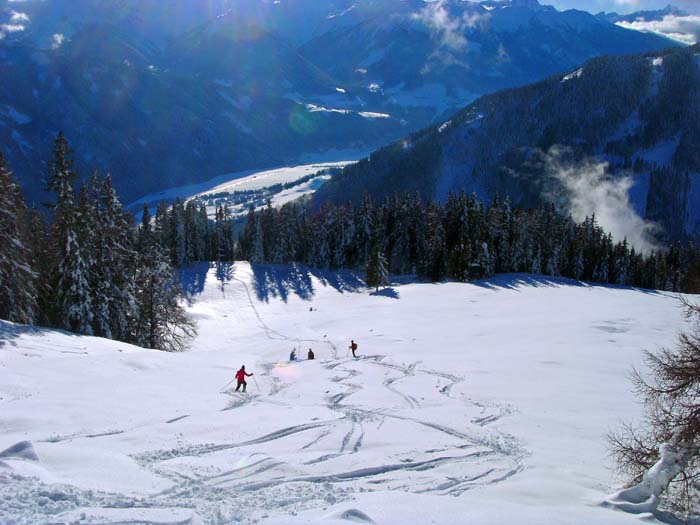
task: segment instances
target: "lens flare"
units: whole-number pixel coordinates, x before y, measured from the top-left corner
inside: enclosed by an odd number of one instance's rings
[[[296,381],[300,379],[302,374],[300,368],[293,364],[281,362],[278,362],[271,371],[272,375],[281,379],[289,381]]]
[[[244,456],[241,456],[235,463],[235,468],[236,470],[245,468],[249,466],[253,463],[252,460],[252,455],[248,455]]]
[[[303,106],[297,104],[293,108],[289,116],[289,124],[290,128],[300,135],[309,135],[316,131],[318,127],[317,117],[312,114]]]

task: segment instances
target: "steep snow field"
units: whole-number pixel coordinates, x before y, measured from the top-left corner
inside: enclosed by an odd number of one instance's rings
[[[603,436],[623,418],[636,418],[640,412],[626,377],[632,366],[641,364],[642,350],[670,344],[684,323],[676,295],[593,286],[517,275],[503,276],[474,284],[402,284],[372,296],[352,273],[321,273],[295,267],[254,267],[241,263],[231,266],[198,266],[185,273],[185,284],[193,299],[188,307],[200,330],[190,352],[175,354],[148,351],[113,342],[0,322],[0,524],[201,524],[259,523],[496,524],[510,523],[603,524],[642,523],[644,518],[611,511],[600,504],[619,484],[610,468]],[[253,373],[246,395],[222,388],[243,363]],[[293,363],[286,361],[295,346],[304,357],[311,346],[318,359]],[[351,337],[359,343],[358,360],[347,355]]]

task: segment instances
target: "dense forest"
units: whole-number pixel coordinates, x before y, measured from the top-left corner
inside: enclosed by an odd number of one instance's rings
[[[642,254],[624,240],[617,242],[591,216],[579,223],[548,205],[525,209],[512,206],[508,198],[485,204],[474,194],[450,193],[444,202],[424,200],[418,193],[393,194],[378,202],[366,195],[360,204],[324,205],[318,211],[308,202],[290,203],[276,210],[270,203],[257,210],[251,207],[241,232],[226,203],[219,204],[212,220],[203,201],[194,200],[159,205],[153,218],[146,206],[139,226],[123,208],[109,178],[95,175],[76,191],[72,156],[65,138],[59,134],[48,169],[48,188],[54,197],[44,210],[28,209],[8,167],[0,155],[0,318],[16,322],[60,328],[77,333],[105,337],[158,349],[181,350],[195,330],[180,304],[181,286],[174,270],[195,262],[248,260],[252,263],[302,263],[318,268],[364,270],[368,286],[386,286],[389,275],[413,275],[432,282],[444,280],[470,281],[501,273],[516,272],[568,277],[578,280],[692,293],[700,293],[700,246],[691,242],[670,244],[666,249]]]
[[[109,177],[101,178],[95,175],[76,192],[75,185],[77,175],[73,168],[73,159],[66,140],[60,133],[55,142],[52,160],[48,164],[48,189],[55,198],[45,205],[51,213],[26,208],[20,189],[0,154],[0,318],[20,323],[54,327],[85,335],[94,335],[163,350],[181,350],[194,329],[179,302],[180,286],[169,259],[160,247],[160,232],[146,219],[140,228],[135,227],[132,216],[124,211]],[[44,215],[51,215],[47,223]]]
[[[177,202],[171,209],[161,205],[156,216],[156,229],[162,233],[161,243],[169,252],[173,264],[182,265],[201,260],[248,260],[254,263],[303,263],[320,268],[346,268],[364,271],[373,278],[383,274],[381,268],[395,275],[407,274],[431,281],[449,279],[464,281],[487,277],[497,273],[518,272],[568,277],[588,281],[675,291],[700,292],[700,246],[693,243],[673,243],[665,250],[642,254],[625,241],[617,242],[591,216],[579,224],[548,205],[526,210],[513,207],[508,199],[498,199],[485,206],[475,195],[451,194],[444,203],[426,201],[416,194],[407,193],[385,198],[378,204],[367,196],[360,205],[325,205],[317,212],[303,203],[290,203],[277,210],[269,204],[260,210],[250,209],[245,227],[235,243],[233,220],[223,206],[218,208],[214,221],[208,220],[203,204]]]
[[[315,197],[317,208],[326,202],[341,204],[351,201],[358,205],[366,192],[376,200],[403,191],[419,192],[423,198],[444,201],[450,192],[476,192],[482,199],[490,200],[496,195],[509,196],[514,205],[527,208],[545,203],[558,182],[551,177],[551,166],[538,160],[557,148],[567,148],[572,166],[594,160],[606,163],[609,177],[630,177],[646,190],[635,197],[642,216],[663,226],[665,240],[681,240],[700,233],[700,224],[697,219],[700,209],[693,187],[700,183],[697,174],[700,170],[700,73],[697,60],[700,47],[696,46],[637,55],[596,57],[568,75],[559,74],[537,83],[484,96],[455,114],[449,119],[408,136],[371,154],[368,158],[349,166],[318,191]]]

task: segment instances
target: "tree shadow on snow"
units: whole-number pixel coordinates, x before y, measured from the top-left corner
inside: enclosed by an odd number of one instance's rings
[[[370,295],[375,296],[388,297],[386,298],[399,299],[400,297],[398,291],[392,287],[387,287],[381,290],[370,292]]]
[[[234,277],[234,264],[231,262],[224,262],[220,261],[215,263],[214,262],[216,281],[217,279],[218,286],[221,292],[224,292],[226,287],[229,283]]]
[[[0,348],[4,348],[6,346],[16,346],[16,340],[22,336],[26,335],[35,336],[43,336],[51,334],[59,333],[70,336],[76,336],[78,335],[70,332],[34,326],[13,324],[9,322],[0,320]]]
[[[491,290],[497,290],[504,289],[518,291],[522,288],[529,287],[590,287],[637,291],[637,292],[654,295],[664,294],[666,292],[621,285],[607,284],[581,281],[570,278],[528,274],[499,274],[489,278],[470,282],[470,284]]]
[[[356,272],[349,270],[328,270],[310,269],[311,273],[325,286],[330,286],[340,293],[346,293],[344,292],[354,293],[366,290],[366,285],[363,279]]]
[[[364,281],[352,271],[335,271],[312,269],[304,265],[297,264],[285,265],[274,265],[252,264],[253,280],[253,285],[257,298],[261,301],[268,302],[272,298],[278,298],[285,302],[289,299],[290,294],[295,295],[303,300],[311,300],[315,294],[312,277],[317,279],[324,286],[330,286],[341,293],[348,292],[356,292],[365,289]]]
[[[199,295],[203,292],[207,277],[210,267],[210,263],[206,262],[199,262],[179,269],[178,272],[182,288],[185,296],[188,302],[192,301],[193,297]]]
[[[700,517],[694,518],[685,519],[677,517],[672,513],[667,511],[661,510],[657,510],[651,514],[660,522],[669,525],[700,525]]]
[[[304,300],[309,300],[314,296],[314,291],[310,273],[306,267],[294,264],[288,265],[273,265],[251,264],[253,276],[253,286],[257,297],[260,301],[269,302],[270,298],[279,298],[286,303],[291,292]]]

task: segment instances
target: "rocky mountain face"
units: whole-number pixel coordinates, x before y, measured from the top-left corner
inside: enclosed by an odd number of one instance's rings
[[[673,239],[700,233],[700,47],[695,46],[645,54],[591,59],[580,68],[522,88],[506,90],[480,98],[444,122],[428,127],[376,152],[368,158],[342,172],[316,194],[317,202],[359,200],[366,193],[379,198],[397,191],[417,191],[426,197],[444,199],[450,191],[475,192],[484,199],[508,196],[516,205],[531,206],[558,200],[576,190],[581,198],[593,198],[604,184],[622,200],[629,199],[640,216],[661,226],[660,236]]]
[[[0,146],[30,200],[40,200],[46,161],[54,134],[61,129],[73,144],[80,172],[86,176],[95,168],[111,173],[118,189],[127,201],[164,188],[201,181],[222,173],[298,162],[300,156],[337,150],[371,150],[443,118],[483,94],[532,82],[601,54],[638,52],[669,47],[669,41],[659,36],[628,30],[580,11],[559,12],[534,0],[512,0],[483,2],[403,0],[31,0],[0,2]]]

